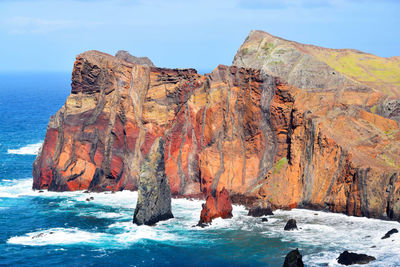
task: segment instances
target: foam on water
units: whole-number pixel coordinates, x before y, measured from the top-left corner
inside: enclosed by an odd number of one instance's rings
[[[293,248],[299,247],[307,266],[338,266],[336,259],[344,250],[371,255],[378,259],[369,266],[396,266],[400,261],[400,234],[394,234],[389,239],[380,239],[387,231],[400,226],[398,222],[346,216],[346,215],[298,209],[287,211],[279,210],[272,216],[268,216],[268,222],[262,222],[260,218],[248,217],[246,209],[242,206],[233,205],[233,218],[224,220],[220,219],[214,220],[211,226],[205,228],[191,227],[198,223],[202,201],[197,200],[177,199],[172,199],[172,210],[175,218],[159,223],[155,227],[133,225],[131,221],[136,203],[137,193],[128,191],[118,192],[112,194],[108,192],[98,193],[68,192],[59,193],[46,191],[42,193],[31,190],[32,179],[11,181],[3,181],[0,185],[0,199],[30,197],[48,198],[57,207],[56,212],[64,212],[68,210],[74,210],[80,216],[91,216],[108,221],[106,229],[101,230],[95,229],[61,228],[39,229],[22,235],[9,238],[7,243],[32,246],[55,245],[60,246],[81,244],[95,247],[116,248],[124,248],[138,242],[165,242],[179,246],[194,246],[201,242],[216,242],[221,239],[225,231],[234,231],[252,236],[262,236],[266,239],[276,238],[290,244],[295,244]],[[299,231],[283,231],[284,226],[289,218],[296,218]],[[91,197],[95,198],[89,202],[85,200]],[[74,207],[79,204],[79,208]]]
[[[32,187],[32,178],[26,178],[28,179],[12,180],[2,180],[0,183],[0,198],[15,198],[19,197],[23,195],[30,195],[34,193],[35,192],[31,189]]]
[[[28,245],[33,246],[56,245],[67,245],[71,244],[84,243],[88,244],[92,243],[97,243],[103,238],[104,234],[100,233],[93,233],[80,230],[76,228],[52,228],[47,230],[32,232],[22,236],[11,237],[7,242],[11,244]]]
[[[20,148],[14,149],[8,149],[7,153],[9,154],[26,155],[37,155],[42,145],[42,142],[38,142],[40,143],[30,144],[29,144]]]

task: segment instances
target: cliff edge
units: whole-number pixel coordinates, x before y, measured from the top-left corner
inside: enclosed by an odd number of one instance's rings
[[[87,189],[95,191],[114,190],[137,190],[140,168],[155,140],[161,136],[165,141],[165,170],[173,196],[205,196],[226,189],[234,202],[247,203],[262,201],[274,208],[287,208],[302,207],[341,212],[351,215],[400,220],[400,154],[400,133],[398,123],[389,116],[384,117],[372,112],[373,105],[380,105],[388,99],[395,100],[394,96],[342,74],[322,86],[315,87],[312,76],[300,75],[307,70],[298,70],[298,77],[304,77],[305,82],[295,82],[288,76],[275,77],[252,59],[247,61],[242,55],[253,33],[251,34],[236,56],[232,67],[220,65],[210,74],[200,75],[193,69],[167,69],[135,64],[97,51],[89,51],[79,55],[74,64],[71,94],[64,105],[50,120],[43,147],[34,164],[34,189],[46,189],[58,191],[81,190]],[[325,74],[333,70],[325,66]],[[336,89],[341,80],[345,85]]]

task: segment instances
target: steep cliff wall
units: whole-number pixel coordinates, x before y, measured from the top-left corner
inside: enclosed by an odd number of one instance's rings
[[[276,208],[304,207],[322,209],[354,215],[396,219],[400,218],[400,160],[399,151],[400,131],[396,122],[368,112],[359,103],[370,99],[362,89],[359,96],[356,90],[339,94],[331,90],[304,90],[286,84],[259,70],[236,67],[218,66],[212,73],[201,76],[192,69],[166,69],[137,65],[97,51],[89,51],[78,56],[73,70],[71,94],[59,112],[51,118],[43,147],[34,164],[34,188],[62,191],[87,189],[96,191],[111,190],[136,190],[140,167],[155,139],[161,136],[165,141],[165,170],[169,180],[172,194],[182,196],[205,195],[227,189],[234,201],[250,202],[259,199]]]
[[[34,164],[34,188],[47,188],[51,190],[72,190],[87,189],[100,191],[109,190],[136,189],[140,166],[157,136],[166,140],[165,151],[165,164],[173,195],[193,195],[210,192],[225,186],[237,193],[244,193],[263,176],[272,165],[275,143],[273,134],[269,124],[269,103],[272,98],[275,80],[269,76],[261,77],[259,71],[220,66],[211,74],[204,76],[199,75],[193,69],[179,70],[163,69],[132,64],[108,55],[93,50],[77,56],[72,77],[72,91],[64,106],[50,121],[43,148]]]

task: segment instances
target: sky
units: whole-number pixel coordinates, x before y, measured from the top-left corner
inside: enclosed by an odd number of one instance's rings
[[[220,64],[230,65],[237,50],[251,30],[262,30],[286,39],[333,48],[352,48],[385,57],[400,56],[400,0],[230,0],[206,0],[202,1],[180,0],[36,0],[0,0],[0,72],[53,71],[71,72],[76,55],[88,50],[98,50],[114,55],[119,49],[126,50],[136,56],[148,56],[157,66],[180,68],[192,67],[202,71],[210,71]]]

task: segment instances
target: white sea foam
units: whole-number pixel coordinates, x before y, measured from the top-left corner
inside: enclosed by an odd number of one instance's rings
[[[114,235],[114,240],[120,244],[129,244],[144,240],[163,241],[173,241],[182,240],[185,236],[180,236],[172,233],[166,232],[164,228],[159,225],[154,227],[150,226],[143,225],[139,226],[135,225],[130,221],[127,222],[115,224],[109,228],[119,228],[123,230],[122,233]]]
[[[22,236],[11,237],[7,242],[11,244],[28,245],[33,246],[56,245],[65,245],[81,243],[88,244],[93,244],[97,243],[107,236],[102,233],[94,233],[80,230],[76,228],[53,228],[46,230],[33,232]]]
[[[96,232],[73,228],[56,228],[32,232],[24,235],[10,238],[7,243],[36,246],[49,245],[87,244],[97,247],[104,247],[123,248],[135,243],[150,240],[157,242],[171,242],[175,245],[192,245],[201,242],[214,242],[210,236],[215,236],[215,231],[224,230],[245,231],[250,235],[263,236],[267,238],[275,238],[298,246],[303,255],[303,259],[307,266],[338,266],[336,259],[344,250],[371,255],[378,259],[368,266],[395,266],[400,264],[400,233],[394,234],[389,239],[380,239],[385,233],[393,228],[400,228],[399,222],[346,216],[346,215],[298,209],[287,211],[279,210],[272,216],[268,216],[268,222],[261,222],[260,218],[248,217],[246,209],[242,206],[233,205],[233,218],[224,220],[220,219],[214,220],[211,226],[205,228],[191,227],[198,223],[202,201],[196,200],[172,199],[172,210],[175,218],[167,221],[160,222],[154,227],[132,225],[131,221],[138,193],[128,191],[109,193],[99,193],[67,192],[59,193],[46,191],[42,193],[31,190],[32,179],[23,180],[3,182],[0,186],[0,197],[10,197],[33,196],[47,198],[55,198],[49,204],[58,206],[55,212],[62,212],[66,210],[76,210],[75,205],[79,205],[79,215],[111,220],[106,231],[92,230]],[[299,231],[283,231],[284,226],[289,218],[296,218]],[[95,198],[89,202],[85,200],[91,197]],[[45,235],[31,239],[41,233]],[[193,238],[193,235],[200,238]]]
[[[14,149],[8,149],[7,153],[9,154],[26,155],[37,155],[42,145],[42,142],[38,142],[40,143],[30,144],[29,144],[20,148]]]
[[[9,180],[3,180],[0,185],[0,198],[15,198],[19,197],[23,195],[29,195],[34,193],[35,192],[31,189],[32,187],[32,178],[27,178],[29,179]]]

